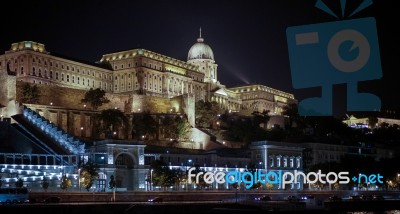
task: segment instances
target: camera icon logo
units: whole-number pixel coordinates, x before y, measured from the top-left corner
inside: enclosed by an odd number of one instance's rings
[[[377,32],[375,19],[372,17],[307,25],[289,27],[286,31],[293,87],[297,89],[316,87],[321,87],[321,97],[307,98],[299,102],[299,114],[305,116],[331,116],[333,112],[332,107],[332,88],[334,84],[340,84],[347,83],[347,111],[372,111],[379,110],[381,106],[381,101],[376,95],[368,93],[359,93],[357,87],[358,82],[363,81],[379,79],[382,77],[382,73]]]

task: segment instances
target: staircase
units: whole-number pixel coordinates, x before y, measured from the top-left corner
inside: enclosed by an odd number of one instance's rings
[[[23,113],[12,116],[14,120],[18,122],[17,129],[22,130],[31,138],[38,140],[43,143],[41,146],[47,149],[50,153],[61,154],[80,154],[84,153],[85,149],[85,144],[76,139],[71,135],[67,133],[57,126],[48,120],[29,108],[23,105]]]

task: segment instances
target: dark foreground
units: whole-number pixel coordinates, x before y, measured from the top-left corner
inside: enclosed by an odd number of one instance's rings
[[[319,213],[334,214],[338,213],[343,214],[353,213],[355,207],[359,211],[366,210],[370,213],[377,214],[393,213],[400,212],[400,202],[394,203],[375,204],[371,206],[366,203],[337,203],[331,204],[325,209],[305,209],[299,204],[298,209],[282,210],[269,209],[274,206],[255,204],[225,203],[164,203],[148,203],[106,202],[107,203],[101,202],[99,203],[52,203],[46,204],[42,203],[28,204],[6,204],[0,205],[0,213],[38,213],[42,214],[46,213],[59,214],[75,214],[79,213],[92,214],[99,214],[112,213],[118,214],[122,213],[137,214],[153,214],[162,213],[185,214],[223,214],[228,213],[232,214],[275,213]],[[392,210],[392,212],[387,211]]]

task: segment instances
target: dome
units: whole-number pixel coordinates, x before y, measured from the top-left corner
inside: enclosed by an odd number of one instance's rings
[[[214,55],[212,50],[209,45],[205,44],[203,38],[201,38],[201,30],[200,32],[200,36],[197,40],[197,44],[196,42],[190,49],[188,53],[188,57],[187,60],[200,59],[209,59],[214,60]]]

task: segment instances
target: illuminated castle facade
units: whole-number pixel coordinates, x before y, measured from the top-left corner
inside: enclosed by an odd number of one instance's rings
[[[0,55],[0,124],[2,128],[0,135],[0,169],[8,186],[17,179],[9,176],[16,172],[27,173],[22,175],[26,181],[40,188],[39,181],[46,177],[53,179],[54,185],[59,185],[59,180],[63,173],[67,173],[74,182],[75,188],[79,186],[77,170],[78,160],[82,158],[95,160],[102,168],[96,189],[105,189],[111,175],[115,175],[118,185],[129,190],[149,190],[149,161],[163,157],[167,158],[172,167],[185,169],[190,165],[199,164],[209,170],[233,170],[239,168],[243,170],[250,161],[258,161],[241,155],[237,157],[216,153],[200,153],[217,148],[233,148],[229,142],[220,143],[195,126],[195,103],[200,100],[217,102],[222,109],[249,116],[254,111],[262,112],[266,110],[273,116],[280,116],[283,107],[291,102],[296,102],[293,95],[279,90],[256,84],[228,88],[218,81],[218,69],[212,49],[204,41],[201,35],[190,49],[186,62],[144,49],[135,49],[106,54],[102,56],[99,62],[93,63],[84,62],[49,52],[45,49],[45,45],[30,40],[11,44],[11,49]],[[115,133],[117,141],[107,140],[93,142],[94,146],[82,152],[83,143],[76,139],[91,139],[94,117],[101,109],[118,108],[128,115],[130,121],[137,112],[149,111],[159,122],[164,115],[186,115],[192,128],[192,132],[186,146],[179,147],[190,150],[175,153],[162,151],[153,150],[141,141],[133,140],[132,134],[123,135],[121,130]],[[102,88],[111,102],[96,110],[90,109],[80,102],[85,92],[92,88]],[[36,84],[40,89],[41,96],[38,104],[24,104],[20,103],[22,83]],[[12,139],[18,132],[27,133],[29,137],[21,137],[15,142],[7,140],[1,143],[1,139]],[[19,126],[12,127],[11,118],[18,122]],[[28,134],[34,129],[41,137]],[[163,136],[161,132],[157,134],[160,141]]]
[[[136,49],[107,54],[103,55],[100,61],[95,63],[82,62],[57,55],[47,51],[44,44],[28,41],[13,43],[10,50],[0,56],[0,72],[15,72],[16,80],[36,84],[51,85],[76,89],[87,90],[91,88],[100,88],[110,94],[129,95],[133,94],[169,98],[185,95],[193,96],[194,100],[217,101],[225,110],[249,112],[267,110],[272,114],[280,114],[284,105],[295,100],[292,94],[274,89],[261,85],[247,85],[239,87],[227,88],[217,80],[217,70],[218,66],[215,61],[213,52],[200,35],[195,44],[190,48],[186,62],[167,56],[143,49]]]

